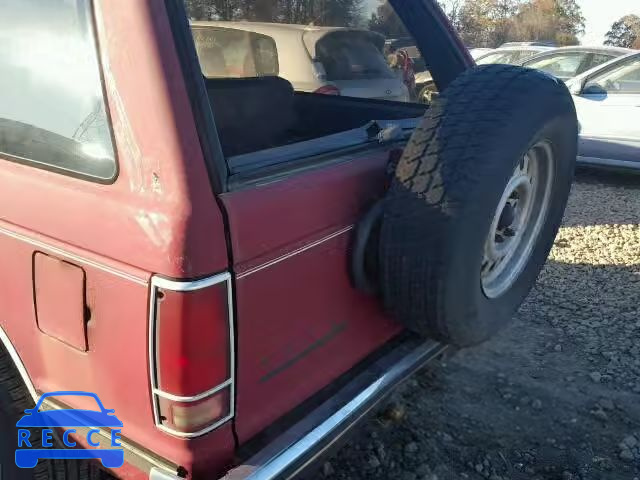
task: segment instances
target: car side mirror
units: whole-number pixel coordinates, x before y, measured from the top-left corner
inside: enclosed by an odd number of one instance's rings
[[[607,92],[603,87],[596,83],[588,83],[582,88],[582,92],[580,93],[587,95],[606,95]]]

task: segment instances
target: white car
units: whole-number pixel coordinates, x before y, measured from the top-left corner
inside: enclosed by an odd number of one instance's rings
[[[527,59],[541,53],[551,51],[556,47],[526,43],[515,43],[506,44],[502,46],[476,58],[477,65],[494,64],[506,64],[519,65]]]
[[[541,53],[529,58],[522,62],[522,66],[538,69],[546,72],[566,82],[566,81],[587,71],[614,59],[635,52],[628,48],[609,47],[571,46],[558,48],[547,52]]]
[[[390,68],[383,53],[385,40],[383,36],[368,30],[257,22],[198,21],[192,23],[193,36],[204,76],[208,78],[239,78],[269,76],[279,76],[289,81],[297,91],[399,101],[410,101],[409,92],[401,77]]]
[[[507,44],[496,49],[471,49],[470,52],[478,65],[499,63],[510,64],[519,64],[526,59],[539,53],[554,50],[554,48],[549,46],[526,43],[517,43]],[[418,101],[426,104],[430,104],[436,93],[437,96],[437,89],[430,72],[427,70],[416,74],[416,88]]]
[[[567,84],[573,96],[580,126],[580,137],[578,163],[624,169],[640,170],[640,51],[614,60],[588,71],[583,74],[568,81]]]
[[[470,54],[474,60],[494,50],[491,48],[470,48],[469,51]]]

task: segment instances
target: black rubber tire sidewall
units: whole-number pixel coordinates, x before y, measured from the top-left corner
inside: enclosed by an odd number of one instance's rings
[[[477,222],[458,225],[457,229],[451,231],[452,251],[458,252],[451,257],[444,290],[446,294],[444,301],[449,305],[448,323],[439,327],[447,333],[447,340],[462,346],[478,344],[488,339],[505,325],[505,320],[510,319],[529,292],[547,258],[562,220],[573,177],[573,163],[555,161],[553,188],[555,193],[551,199],[546,220],[525,267],[511,287],[502,295],[493,299],[488,298],[483,291],[479,273],[482,267],[483,249],[489,231],[490,223],[486,216],[492,218],[501,195],[516,165],[515,160],[502,178],[495,177],[495,182],[486,182],[483,186],[486,194],[476,206],[478,210]],[[538,133],[517,158],[521,158],[527,150],[541,140],[550,141],[556,159],[571,153],[575,147],[564,143],[557,130],[569,127],[573,119],[560,116],[549,122]]]
[[[79,460],[39,460],[37,466],[31,469],[23,469],[15,466],[15,450],[17,446],[17,430],[16,423],[23,415],[25,409],[34,407],[34,402],[19,373],[4,346],[0,342],[0,437],[0,460],[2,464],[2,479],[19,480],[93,480],[114,478],[109,474],[103,471],[95,461]],[[33,447],[41,445],[41,429],[35,428],[31,430],[30,440]],[[54,436],[54,444],[59,444],[58,439]]]
[[[46,470],[41,464],[34,469],[21,469],[15,465],[15,451],[17,444],[17,430],[16,423],[21,418],[24,408],[33,408],[33,402],[29,403],[29,399],[22,390],[23,386],[15,368],[10,362],[9,357],[0,343],[0,460],[3,478],[21,480],[47,479]]]
[[[384,303],[390,313],[412,330],[457,346],[467,346],[482,342],[504,327],[533,285],[548,254],[560,224],[572,182],[577,145],[577,122],[573,103],[565,85],[545,75],[528,69],[495,65],[480,67],[464,74],[437,99],[414,135],[396,169],[396,174],[386,198],[380,240],[380,280]],[[480,274],[484,245],[498,202],[517,163],[531,147],[543,138],[549,141],[555,157],[552,199],[545,222],[526,266],[510,289],[497,299],[488,299],[482,290]],[[415,186],[417,182],[427,183],[420,169],[431,175],[429,191],[424,192]],[[432,188],[440,180],[440,191]],[[408,172],[419,180],[409,180]],[[484,131],[491,135],[478,135]]]

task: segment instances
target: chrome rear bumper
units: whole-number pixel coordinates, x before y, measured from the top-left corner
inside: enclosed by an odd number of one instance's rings
[[[293,478],[315,462],[391,391],[416,371],[444,353],[447,347],[432,341],[410,341],[402,344],[370,365],[328,400],[315,409],[302,420],[277,437],[261,450],[225,475],[223,480],[269,480]]]

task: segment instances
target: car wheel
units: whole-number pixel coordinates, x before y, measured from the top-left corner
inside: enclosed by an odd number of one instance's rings
[[[438,93],[437,87],[432,83],[431,83],[424,86],[420,91],[418,98],[419,103],[428,104],[429,106],[436,97],[437,97]]]
[[[68,479],[83,480],[95,480],[112,478],[105,472],[100,471],[96,463],[80,460],[41,460],[32,468],[17,468],[15,461],[15,454],[17,443],[17,430],[16,423],[22,416],[25,409],[34,408],[34,403],[17,370],[11,358],[0,341],[0,479],[23,480],[64,480]],[[41,438],[39,429],[32,429],[29,440],[34,448],[41,445]]]
[[[506,325],[534,284],[551,248],[564,212],[573,176],[577,146],[577,119],[571,96],[563,83],[536,71],[513,66],[489,65],[474,68],[461,75],[432,105],[410,140],[397,166],[384,202],[379,239],[379,282],[386,309],[410,329],[450,344],[466,346],[482,342]]]

